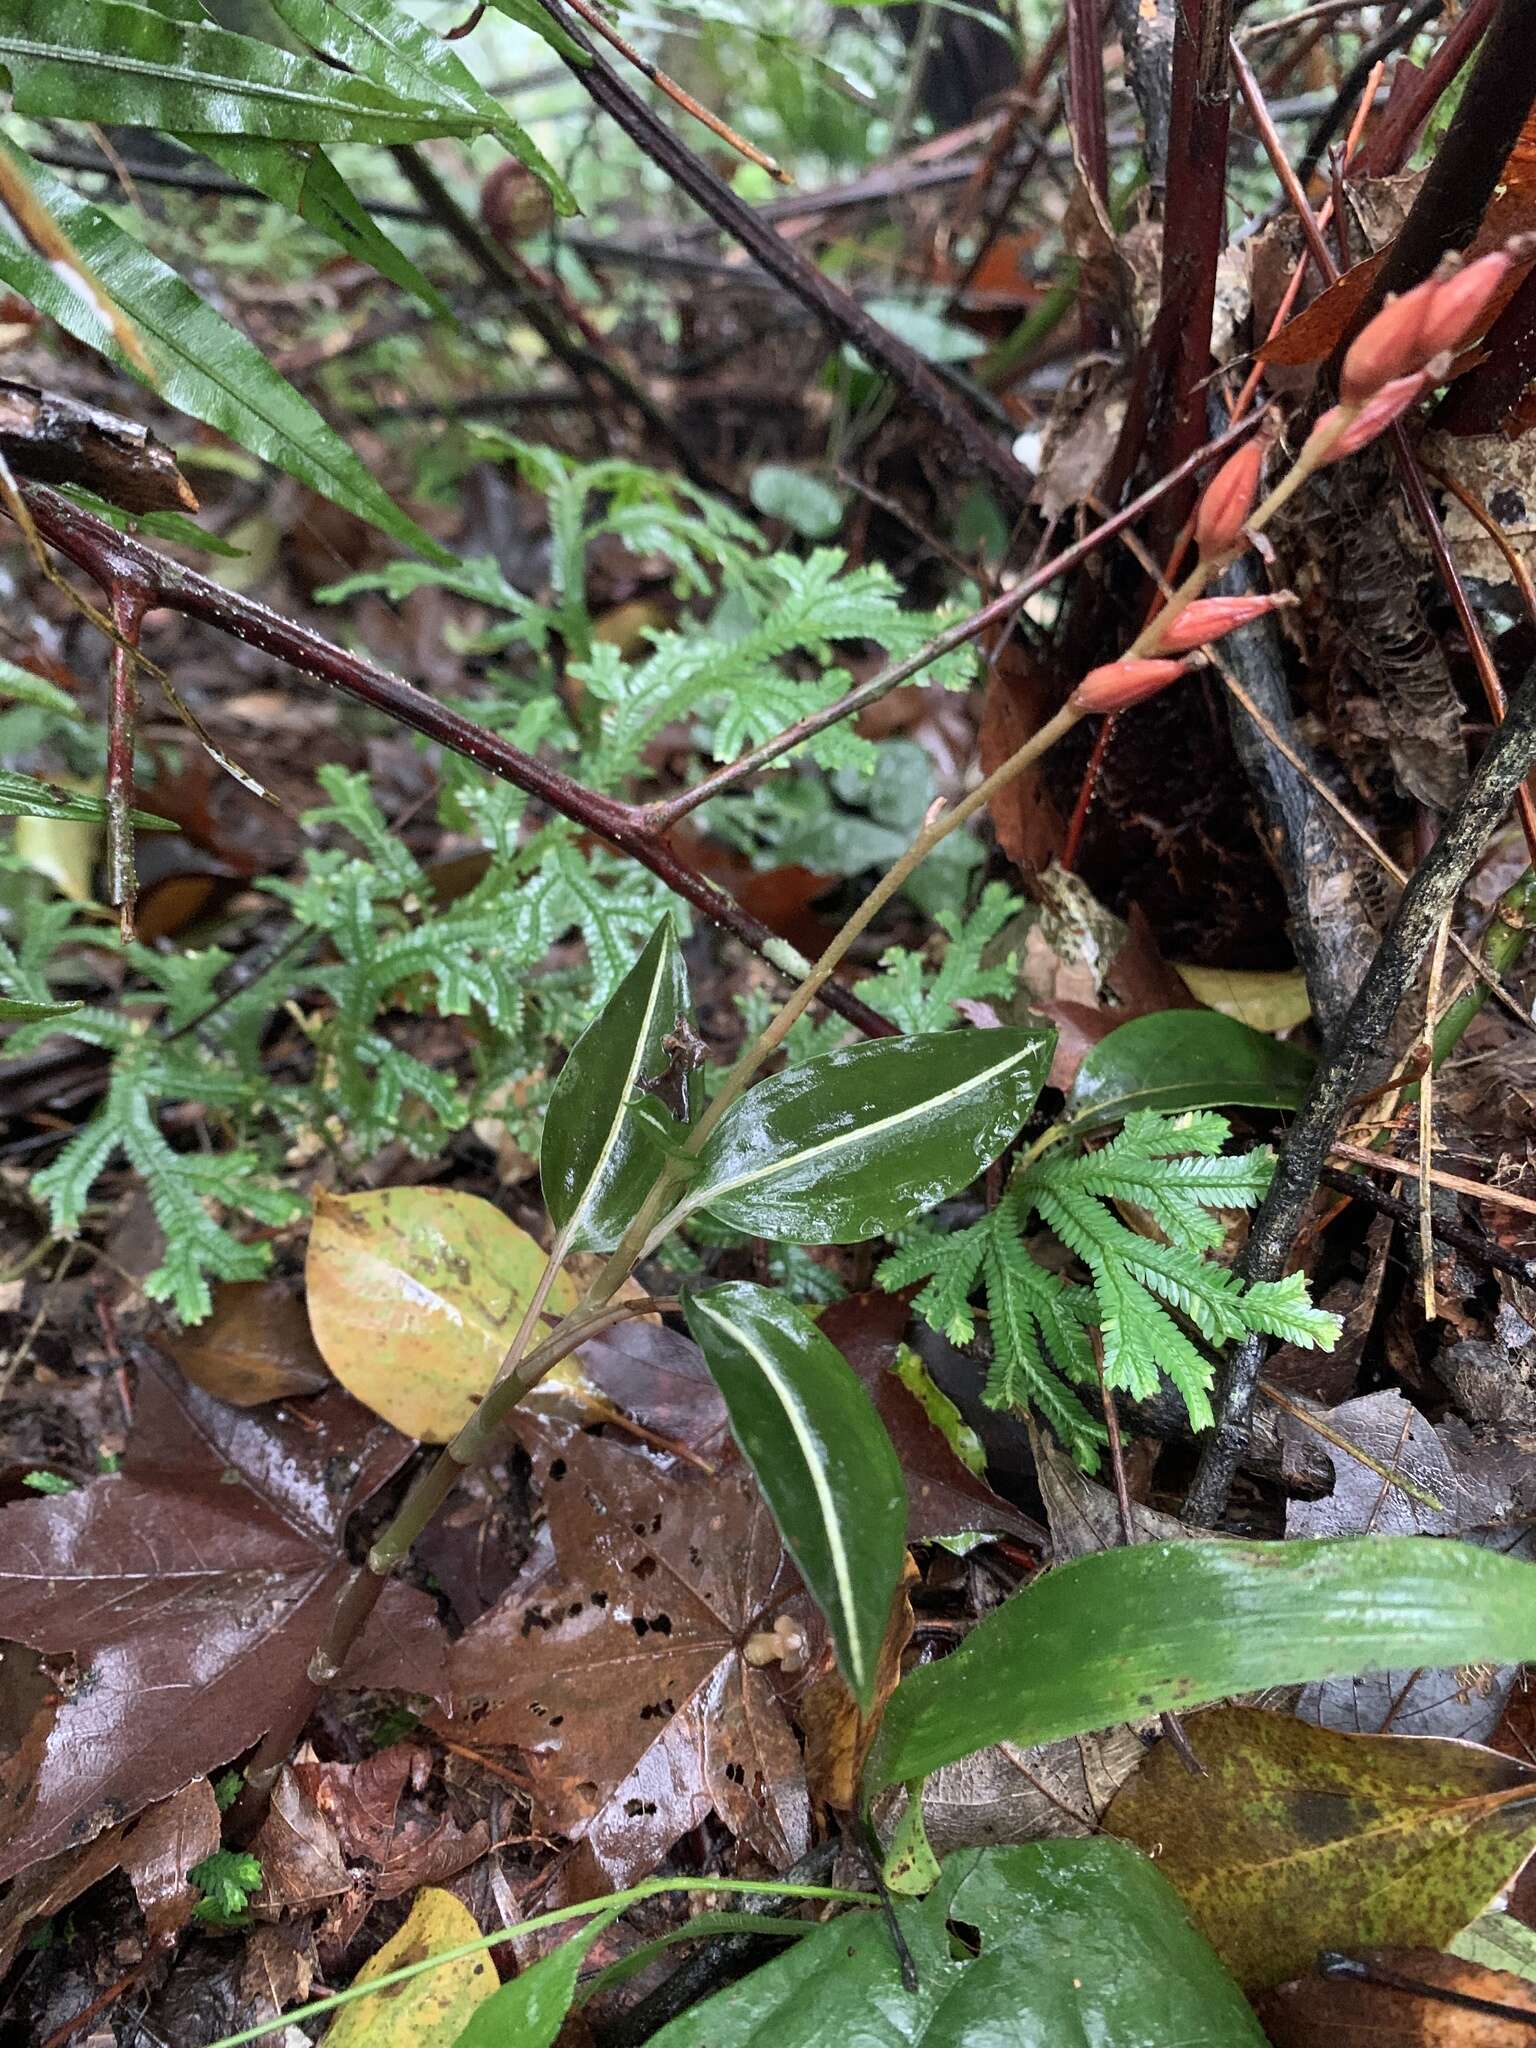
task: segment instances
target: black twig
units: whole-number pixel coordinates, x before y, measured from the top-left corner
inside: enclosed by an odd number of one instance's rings
[[[1536,758],[1536,670],[1533,666],[1510,701],[1509,709],[1432,849],[1413,873],[1344,1020],[1335,1045],[1320,1065],[1280,1153],[1270,1189],[1237,1262],[1237,1271],[1250,1282],[1280,1279],[1309,1205],[1354,1099],[1384,1071],[1397,1013],[1442,921],[1450,914],[1490,835],[1499,826]],[[1184,1510],[1187,1522],[1213,1527],[1222,1513],[1248,1435],[1250,1414],[1265,1346],[1262,1336],[1246,1340],[1225,1364],[1216,1404],[1217,1419]]]
[[[574,76],[641,151],[765,269],[807,306],[830,332],[850,343],[938,424],[975,468],[987,474],[1016,510],[1032,507],[1033,480],[999,437],[982,425],[969,404],[917,352],[893,334],[777,233],[672,132],[601,56],[558,0],[550,0],[549,12],[592,60],[584,65],[570,64]]]

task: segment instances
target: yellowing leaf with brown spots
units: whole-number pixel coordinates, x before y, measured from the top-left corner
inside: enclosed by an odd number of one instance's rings
[[[497,1992],[498,1978],[485,1950],[422,1971],[415,1977],[344,2006],[324,2037],[326,2048],[451,2048],[480,2004]],[[358,1971],[355,1987],[475,1940],[481,1932],[469,1911],[452,1893],[429,1887],[419,1892],[404,1926]]]
[[[318,1197],[307,1259],[308,1312],[316,1345],[337,1379],[359,1400],[408,1436],[444,1443],[467,1421],[500,1367],[544,1266],[544,1254],[535,1240],[482,1198],[433,1188],[396,1188],[368,1194]],[[576,1305],[576,1285],[562,1273],[551,1293],[547,1310],[557,1318]]]
[[[1194,1716],[1184,1725],[1204,1775],[1194,1779],[1171,1745],[1163,1742],[1114,1800],[1104,1826],[1152,1856],[1217,1954],[1250,1993],[1308,1971],[1320,1950],[1352,1951],[1377,1945],[1442,1947],[1475,1918],[1536,1849],[1536,1771],[1491,1750],[1445,1739],[1341,1734],[1267,1711],[1232,1707]]]

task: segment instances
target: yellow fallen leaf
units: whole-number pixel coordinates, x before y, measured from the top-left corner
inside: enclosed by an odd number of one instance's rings
[[[479,2005],[499,1989],[497,1974],[485,1951],[422,1971],[418,1976],[343,2007],[324,2037],[325,2048],[451,2048]],[[419,1892],[404,1926],[358,1971],[355,1986],[476,1939],[480,1931],[471,1913],[451,1892],[429,1887]]]
[[[1310,1004],[1304,977],[1299,970],[1275,972],[1233,970],[1196,965],[1177,965],[1176,972],[1199,1002],[1258,1030],[1274,1033],[1295,1027],[1311,1016]]]
[[[324,1361],[350,1393],[402,1432],[427,1442],[446,1442],[467,1420],[499,1369],[544,1267],[545,1255],[535,1240],[482,1198],[434,1188],[396,1188],[368,1194],[318,1197],[307,1257],[307,1300],[311,1330]],[[576,1305],[577,1285],[563,1273],[551,1293],[547,1309],[558,1318]]]

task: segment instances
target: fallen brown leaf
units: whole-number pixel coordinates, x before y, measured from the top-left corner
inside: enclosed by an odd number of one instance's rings
[[[1256,2001],[1256,2011],[1275,2048],[1397,2048],[1529,2048],[1536,2009],[1536,1985],[1512,1973],[1491,1969],[1427,1948],[1367,1950],[1358,1960],[1417,1983],[1511,2008],[1508,2020],[1461,2008],[1422,1993],[1367,1981],[1310,1975],[1279,1986]]]
[[[606,1883],[617,1888],[652,1870],[680,1835],[716,1811],[748,1849],[778,1869],[794,1862],[809,1846],[809,1808],[799,1750],[783,1706],[798,1690],[796,1665],[812,1663],[823,1633],[756,1486],[739,1465],[710,1477],[684,1462],[551,1421],[525,1424],[558,1563],[523,1584],[469,1630],[452,1653],[451,1679],[456,1705],[487,1707],[474,1723],[475,1746],[514,1745],[526,1751],[535,1785],[535,1824],[584,1844]]]
[[[411,1446],[338,1390],[276,1413],[235,1410],[184,1384],[170,1367],[152,1359],[139,1377],[136,1426],[122,1471],[71,1492],[11,1506],[0,1520],[0,1637],[75,1656],[81,1671],[49,1734],[32,1809],[0,1847],[0,1878],[121,1822],[247,1749],[306,1697],[306,1667],[351,1567],[340,1538],[348,1515],[401,1466]],[[346,1668],[342,1683],[432,1692],[441,1680],[445,1647],[433,1604],[421,1592],[391,1583]]]

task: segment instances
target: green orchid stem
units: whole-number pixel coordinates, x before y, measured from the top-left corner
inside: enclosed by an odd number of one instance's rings
[[[366,1568],[354,1574],[340,1599],[326,1639],[310,1660],[309,1677],[316,1686],[333,1683],[355,1638],[380,1597],[384,1584],[451,1492],[465,1470],[485,1459],[495,1447],[499,1428],[516,1405],[551,1369],[583,1344],[620,1323],[664,1306],[647,1297],[568,1316],[548,1339],[511,1370],[505,1371],[482,1399],[473,1416],[411,1488],[398,1512],[369,1550]]]
[[[1481,955],[1490,979],[1473,980],[1449,1005],[1436,1024],[1432,1042],[1432,1067],[1437,1072],[1488,1000],[1493,982],[1504,979],[1517,965],[1528,944],[1536,921],[1536,868],[1527,868],[1501,897],[1484,934]]]
[[[689,1136],[679,1161],[665,1167],[579,1305],[542,1346],[520,1359],[537,1309],[530,1309],[494,1383],[467,1425],[415,1485],[395,1518],[370,1551],[367,1570],[356,1574],[341,1598],[326,1640],[310,1663],[311,1680],[320,1685],[334,1680],[356,1635],[379,1598],[385,1580],[443,1503],[462,1472],[488,1454],[507,1415],[559,1359],[627,1313],[642,1312],[632,1303],[616,1314],[607,1306],[639,1260],[689,1213],[686,1200],[669,1211],[668,1204],[687,1183],[687,1163],[698,1156],[726,1113],[777,1050],[858,939],[931,852],[970,820],[1086,716],[1072,698],[961,801],[927,820],[907,849],[857,907],[764,1030],[749,1044]],[[1127,661],[1155,651],[1168,627],[1247,542],[1235,549],[1201,557],[1124,653]],[[1310,437],[1296,460],[1248,520],[1248,532],[1260,531],[1324,461],[1354,418],[1353,410],[1340,408],[1341,418],[1333,431]],[[546,1298],[565,1247],[558,1241],[540,1283],[540,1300]]]
[[[682,1877],[653,1879],[595,1900],[553,1910],[448,1949],[297,2008],[280,2017],[218,2039],[209,2048],[239,2048],[411,1980],[431,1970],[558,1925],[603,1914],[612,1915],[651,1898],[674,1893],[712,1892],[788,1898],[867,1907],[876,1903],[870,1894],[834,1887],[774,1882]]]

